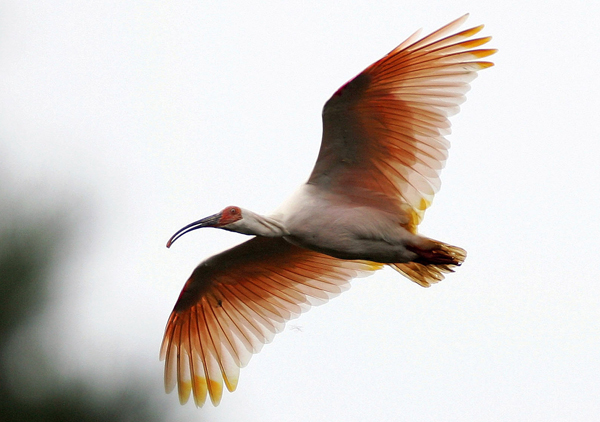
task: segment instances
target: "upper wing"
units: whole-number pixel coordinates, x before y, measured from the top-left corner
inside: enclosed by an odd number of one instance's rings
[[[308,182],[337,193],[369,201],[377,197],[379,203],[384,202],[386,207],[409,214],[412,228],[416,227],[440,186],[439,174],[447,157],[449,143],[443,136],[451,131],[448,116],[456,113],[478,70],[494,65],[478,59],[494,54],[496,50],[475,48],[488,42],[491,37],[466,40],[483,29],[483,25],[447,36],[466,20],[466,15],[416,42],[416,33],[382,59],[372,65],[337,91],[327,102],[323,110],[323,137],[318,159]]]
[[[342,260],[294,246],[281,238],[256,237],[248,241],[212,257],[203,262],[195,269],[182,291],[167,324],[160,354],[161,360],[165,360],[165,387],[169,393],[177,383],[180,402],[186,403],[192,390],[196,405],[203,406],[207,392],[216,406],[221,399],[223,380],[230,392],[236,389],[240,368],[246,365],[252,354],[257,352],[281,330],[287,321],[297,316],[311,305],[323,303],[348,288],[349,280],[360,274],[380,269],[382,264]]]

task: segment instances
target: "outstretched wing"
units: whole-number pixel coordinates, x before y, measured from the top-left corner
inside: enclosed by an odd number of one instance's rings
[[[359,275],[379,269],[382,265],[368,262],[341,260],[292,245],[282,238],[256,237],[248,241],[212,257],[201,263],[193,272],[182,291],[167,324],[160,354],[161,360],[165,360],[165,389],[170,393],[177,383],[180,403],[186,403],[192,391],[197,406],[203,406],[208,391],[214,406],[220,402],[224,382],[229,391],[233,391],[237,385],[240,368],[246,365],[252,354],[256,353],[284,327],[285,323],[313,305],[323,303],[348,288],[350,279]]]
[[[355,200],[384,202],[387,208],[408,214],[411,228],[415,229],[440,186],[439,174],[448,155],[449,142],[443,137],[450,132],[449,116],[457,113],[472,80],[476,77],[476,71],[492,66],[490,62],[478,60],[497,52],[491,49],[476,49],[489,41],[491,37],[469,39],[482,29],[483,25],[447,36],[466,20],[466,15],[416,42],[416,33],[382,59],[372,65],[337,91],[326,103],[323,112],[323,137],[318,159],[308,182],[342,195],[350,196]]]

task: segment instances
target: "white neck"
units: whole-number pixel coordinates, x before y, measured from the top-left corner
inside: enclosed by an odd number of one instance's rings
[[[248,210],[242,209],[242,219],[221,228],[223,229],[249,235],[255,235],[267,237],[281,237],[289,234],[281,222],[271,217],[267,217],[259,215]]]

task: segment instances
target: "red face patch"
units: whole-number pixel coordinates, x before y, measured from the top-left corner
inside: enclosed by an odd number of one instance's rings
[[[242,212],[240,208],[235,206],[230,206],[226,208],[221,212],[221,217],[218,223],[218,226],[224,226],[235,222],[242,219]]]

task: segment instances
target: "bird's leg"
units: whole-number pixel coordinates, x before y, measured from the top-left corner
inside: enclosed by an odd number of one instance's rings
[[[433,241],[433,246],[429,249],[423,249],[413,245],[407,245],[407,249],[417,254],[418,258],[413,261],[415,262],[425,264],[431,264],[435,265],[438,264],[453,265],[460,266],[466,256],[466,252],[461,248],[445,244],[441,242]]]

